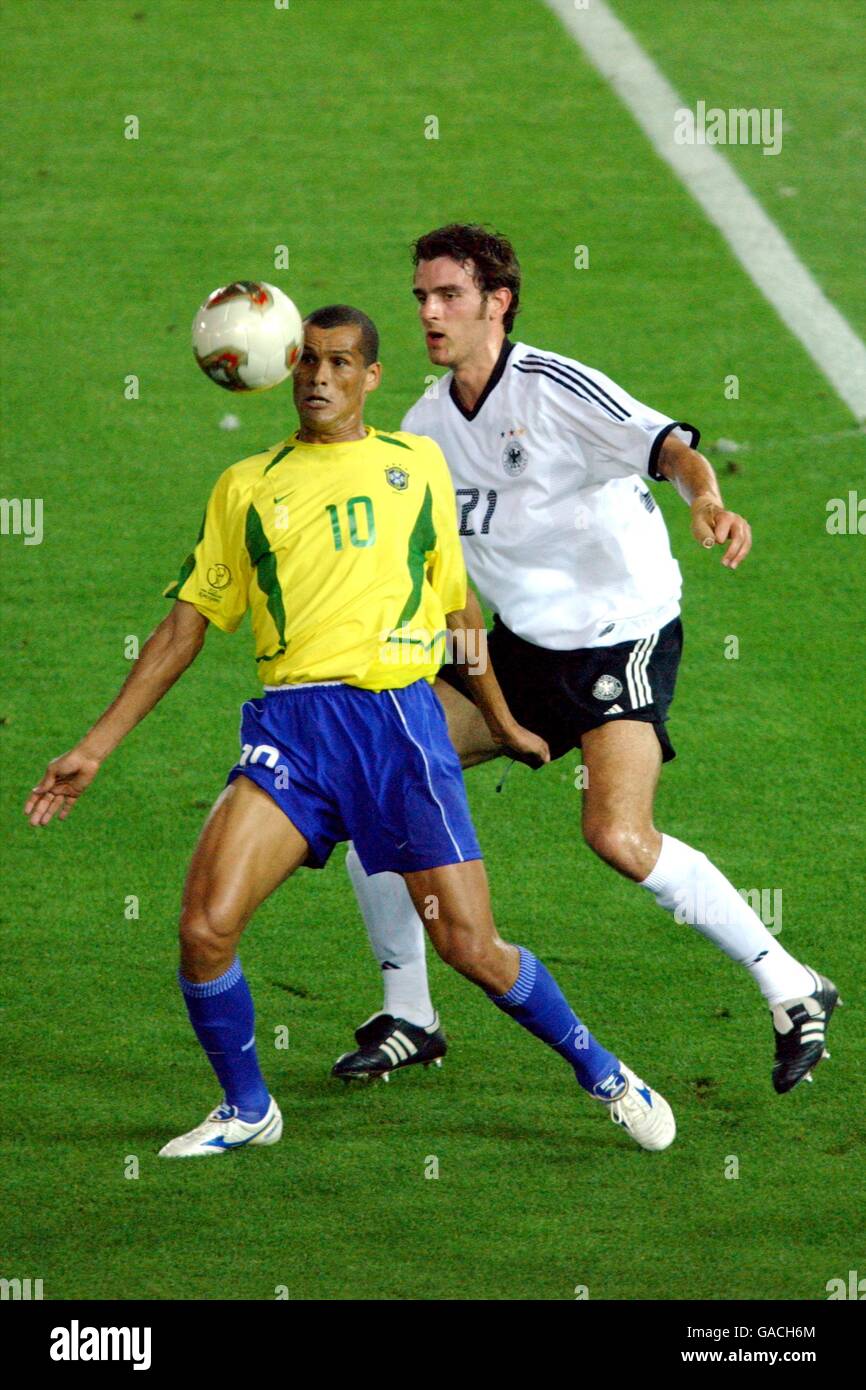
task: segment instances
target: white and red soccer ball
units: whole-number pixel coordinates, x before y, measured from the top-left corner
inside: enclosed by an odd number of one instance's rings
[[[216,384],[230,391],[264,391],[277,385],[289,377],[299,359],[303,344],[303,328],[301,316],[294,303],[279,288],[264,282],[238,281],[212,292],[197,311],[192,328],[192,347],[198,365]]]

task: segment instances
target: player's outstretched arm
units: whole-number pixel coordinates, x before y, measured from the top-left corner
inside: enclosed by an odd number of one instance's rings
[[[514,759],[536,767],[550,761],[550,752],[546,741],[517,723],[510,711],[488,656],[486,624],[476,595],[469,588],[465,609],[446,614],[447,626],[454,636],[452,642],[454,664],[471,684],[474,700],[481,712],[495,742]]]
[[[178,601],[150,637],[116,698],[79,743],[67,753],[53,760],[27,800],[24,810],[33,826],[47,825],[57,813],[62,821],[67,818],[81,793],[91,784],[104,760],[130,731],[144,718],[193,661],[201,649],[208,625],[208,620],[189,603]]]
[[[751,549],[751,529],[746,519],[725,509],[713,467],[707,459],[671,433],[664,439],[658,462],[659,471],[674,484],[692,511],[692,536],[705,548],[710,549],[716,544],[728,544],[721,564],[735,570]]]

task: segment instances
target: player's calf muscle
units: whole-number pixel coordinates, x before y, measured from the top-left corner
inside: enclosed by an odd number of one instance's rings
[[[514,984],[519,968],[518,951],[500,938],[492,916],[488,885],[482,860],[473,860],[405,875],[408,889],[436,950],[444,962],[484,989],[494,993],[505,993]]]
[[[502,940],[495,931],[489,933],[464,926],[456,927],[446,924],[428,924],[428,932],[439,957],[467,979],[494,994],[505,994],[515,982],[519,968],[518,950]]]

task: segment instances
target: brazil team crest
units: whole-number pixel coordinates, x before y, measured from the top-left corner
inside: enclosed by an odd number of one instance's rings
[[[409,475],[407,471],[397,466],[393,466],[385,469],[386,482],[396,490],[404,490],[408,487]]]

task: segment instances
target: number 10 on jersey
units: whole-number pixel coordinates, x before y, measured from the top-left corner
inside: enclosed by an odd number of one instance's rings
[[[375,543],[376,531],[372,500],[364,495],[348,499],[345,506],[349,543],[356,548],[365,548]],[[335,548],[338,551],[344,548],[344,529],[341,520],[338,506],[334,504],[327,504],[326,509],[329,515]],[[359,527],[359,508],[363,508],[363,519]]]

